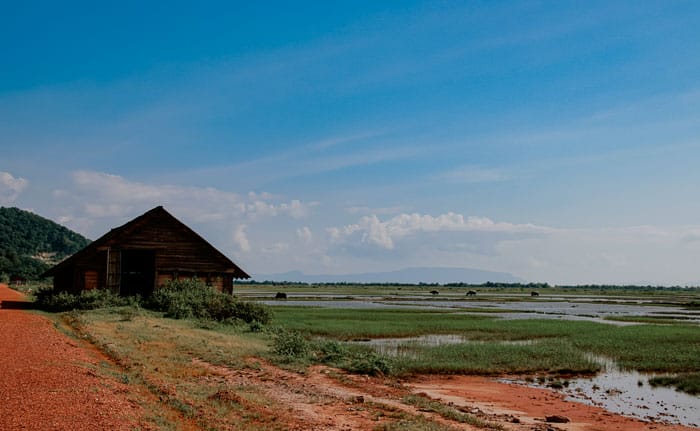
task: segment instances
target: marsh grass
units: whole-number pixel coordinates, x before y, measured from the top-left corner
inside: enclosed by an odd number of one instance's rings
[[[487,315],[472,315],[454,311],[405,309],[341,309],[313,307],[274,307],[276,324],[287,329],[301,331],[312,335],[344,340],[371,338],[412,337],[421,335],[440,334],[460,334],[472,340],[523,340],[553,337],[567,337],[583,331],[594,331],[607,325],[591,322],[566,320],[562,321],[530,319],[518,320],[503,320]]]
[[[600,370],[600,366],[564,340],[552,339],[529,345],[516,345],[496,343],[463,343],[429,347],[414,346],[413,354],[403,355],[395,359],[396,373],[403,374],[427,373],[446,374],[511,374],[544,372],[549,373],[568,373],[591,374]]]
[[[406,337],[423,334],[446,334],[459,332],[473,326],[474,322],[492,320],[490,316],[473,316],[444,311],[398,310],[393,309],[381,310],[336,309],[308,307],[274,307],[275,313],[275,320],[278,325],[289,330],[295,330],[318,336],[328,337],[343,340],[384,337]]]
[[[593,332],[583,332],[570,337],[576,348],[613,359],[623,368],[650,372],[655,371],[676,373],[700,371],[700,333],[697,326],[678,324],[674,325],[637,325],[620,327],[605,325]]]
[[[688,373],[672,376],[659,376],[649,379],[650,386],[669,386],[674,387],[678,390],[694,395],[700,395],[700,372],[695,372],[693,373]]]
[[[694,324],[615,326],[596,322],[559,320],[505,320],[441,311],[393,309],[372,310],[356,309],[351,310],[295,307],[275,307],[277,325],[303,331],[309,335],[340,340],[371,338],[413,337],[430,334],[459,334],[470,340],[485,342],[456,344],[432,347],[408,344],[403,350],[406,354],[391,359],[393,369],[399,373],[425,372],[440,373],[471,373],[488,374],[545,371],[557,373],[593,373],[601,368],[585,356],[593,354],[610,358],[626,369],[674,373],[700,372],[700,332]],[[504,345],[502,341],[539,340],[531,345]]]

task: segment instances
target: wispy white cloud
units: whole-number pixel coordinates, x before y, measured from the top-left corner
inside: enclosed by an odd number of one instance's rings
[[[377,144],[368,147],[344,149],[330,152],[315,148],[314,144],[297,146],[289,150],[283,151],[267,156],[248,160],[238,163],[192,170],[178,173],[178,175],[199,178],[220,178],[227,177],[234,171],[244,181],[260,184],[306,176],[320,175],[341,170],[373,165],[389,162],[404,161],[414,159],[427,151],[425,147],[408,145],[387,147]]]
[[[14,177],[11,173],[0,171],[0,204],[6,205],[14,203],[18,197],[25,189],[29,183],[26,179],[19,177]]]
[[[326,229],[334,243],[340,243],[352,238],[359,239],[360,243],[372,244],[385,249],[394,249],[397,240],[422,233],[445,232],[480,232],[514,234],[531,233],[542,234],[549,233],[553,229],[531,224],[515,224],[503,222],[495,222],[489,218],[468,216],[451,212],[436,216],[416,214],[401,214],[382,222],[376,215],[362,217],[357,223],[339,227],[333,227]]]
[[[395,214],[400,213],[406,209],[404,206],[386,207],[379,207],[357,206],[346,207],[346,211],[350,214],[365,215],[384,215]]]
[[[501,168],[488,168],[477,166],[466,166],[451,170],[440,175],[439,177],[448,181],[467,184],[483,183],[500,182],[509,180],[513,177],[507,171]]]

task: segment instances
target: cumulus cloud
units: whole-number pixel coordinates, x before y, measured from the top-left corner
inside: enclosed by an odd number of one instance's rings
[[[73,193],[74,200],[80,202],[85,216],[94,218],[109,217],[125,217],[157,205],[163,205],[173,209],[193,220],[203,222],[228,220],[232,218],[253,220],[262,217],[288,216],[294,218],[302,218],[308,214],[310,206],[298,200],[292,200],[288,202],[273,202],[274,196],[268,193],[249,193],[247,197],[210,187],[187,187],[171,185],[155,185],[132,181],[117,175],[91,171],[78,171],[73,173],[73,181],[76,189]],[[58,190],[53,194],[58,197],[71,193],[64,190]]]
[[[27,186],[29,182],[25,179],[20,177],[14,177],[11,173],[0,171],[0,204],[6,205],[8,204],[12,204]]]
[[[263,216],[269,216],[288,215],[294,218],[303,218],[308,214],[309,206],[304,204],[299,200],[293,200],[287,203],[273,204],[260,200],[257,200],[246,204],[246,212],[250,217]]]
[[[250,252],[251,248],[250,243],[247,237],[246,230],[247,226],[243,224],[238,226],[237,226],[233,233],[233,239],[234,243],[238,246],[239,250],[243,252]]]
[[[339,243],[354,239],[367,244],[372,244],[385,249],[394,249],[396,240],[424,233],[447,232],[479,232],[509,234],[545,234],[553,229],[531,224],[517,224],[502,222],[496,222],[486,217],[466,217],[461,214],[450,212],[436,216],[416,214],[401,214],[382,222],[376,215],[362,217],[357,223],[339,227],[332,227],[327,229],[332,242]]]

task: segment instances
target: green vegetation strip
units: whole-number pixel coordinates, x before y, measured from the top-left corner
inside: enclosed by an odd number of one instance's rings
[[[674,387],[678,390],[694,395],[700,395],[700,372],[696,372],[694,373],[687,373],[674,376],[660,376],[650,379],[649,382],[652,386],[670,386]]]
[[[273,308],[276,314],[275,322],[288,330],[305,332],[312,335],[329,337],[344,340],[363,338],[396,337],[406,337],[424,334],[445,334],[458,333],[472,325],[474,321],[494,320],[488,316],[474,316],[459,314],[449,311],[431,311],[386,309],[382,310],[321,308],[307,307],[281,307],[277,306]]]
[[[470,340],[487,343],[463,343],[432,347],[409,344],[407,354],[392,359],[392,368],[397,372],[478,373],[483,374],[533,372],[566,372],[589,373],[599,369],[588,357],[589,353],[611,358],[627,369],[673,373],[700,372],[700,333],[695,325],[638,325],[622,327],[593,322],[552,320],[503,320],[441,311],[302,308],[298,307],[275,307],[275,318],[278,325],[292,331],[299,331],[308,335],[343,340],[370,338],[409,337],[430,334],[459,334]],[[538,340],[534,343],[523,345],[508,345],[501,342],[514,340]]]
[[[411,354],[396,357],[394,367],[398,373],[482,374],[524,373],[541,371],[551,373],[594,373],[599,370],[600,366],[588,358],[566,341],[555,339],[529,345],[509,345],[494,343],[484,343],[474,344],[468,343],[450,344],[433,347],[416,347]]]

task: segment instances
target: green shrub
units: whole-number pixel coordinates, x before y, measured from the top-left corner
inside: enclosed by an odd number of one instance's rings
[[[250,332],[257,333],[262,332],[264,329],[264,325],[257,321],[252,321],[251,323],[250,321],[249,328]]]
[[[196,279],[170,281],[154,292],[145,305],[156,311],[163,311],[167,317],[178,319],[208,319],[223,322],[230,322],[238,320],[248,323],[255,322],[266,324],[270,322],[272,318],[271,310],[266,306],[252,302],[241,301],[228,294],[222,293]]]
[[[335,340],[323,340],[318,347],[318,351],[317,355],[319,360],[324,363],[331,364],[337,363],[347,358],[349,351],[345,345]]]
[[[119,311],[120,319],[122,321],[133,321],[137,317],[141,315],[141,311],[139,305],[132,305],[128,307],[125,307]]]
[[[278,355],[289,361],[294,360],[305,359],[309,354],[311,350],[311,346],[308,340],[299,332],[295,331],[282,331],[275,335],[273,339],[273,352]]]
[[[352,360],[347,368],[351,372],[359,374],[364,374],[374,376],[382,376],[391,374],[392,368],[389,359],[376,353],[372,352],[365,355],[359,356]]]
[[[79,294],[73,294],[66,292],[56,292],[50,288],[38,289],[35,295],[35,305],[40,309],[52,312],[61,312],[75,310],[90,310],[94,309],[138,304],[138,298],[128,298],[122,297],[106,289],[99,289],[84,291]]]

